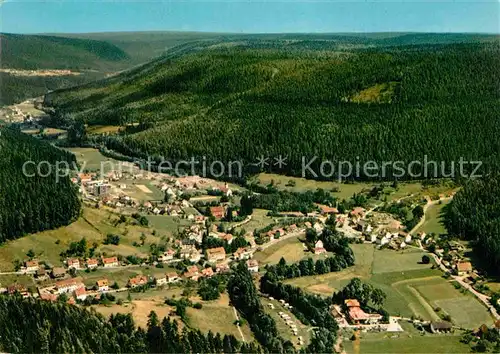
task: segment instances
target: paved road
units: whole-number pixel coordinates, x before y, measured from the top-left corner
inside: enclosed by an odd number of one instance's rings
[[[500,316],[498,312],[494,306],[490,302],[490,297],[477,291],[469,284],[464,281],[465,276],[451,275],[451,278],[456,281],[464,288],[470,292],[484,304],[488,309],[492,315],[495,319],[500,320]],[[436,263],[444,273],[452,271],[446,267],[442,262],[441,258],[435,254],[429,253],[434,259]],[[424,249],[421,243],[418,239],[419,248]]]
[[[278,240],[272,241],[262,245],[257,245],[251,250],[256,250],[260,248],[260,250],[263,250],[269,247],[287,239],[294,238],[292,237],[297,237],[305,233],[306,229],[301,229],[297,231],[292,233],[286,234],[286,235],[279,238]]]
[[[451,275],[452,279],[456,281],[464,288],[470,292],[484,304],[488,309],[495,319],[500,320],[500,316],[497,311],[495,307],[490,303],[490,297],[477,291],[469,284],[464,281],[465,276]],[[450,270],[443,264],[441,259],[436,255],[431,253],[431,255],[439,266],[443,272],[450,272]]]

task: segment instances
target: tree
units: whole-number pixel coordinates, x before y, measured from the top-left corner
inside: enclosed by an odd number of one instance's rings
[[[35,251],[34,253],[33,249],[30,249],[26,254],[26,256],[30,258],[31,260],[34,256],[35,258]]]
[[[245,194],[241,197],[240,204],[240,215],[243,216],[252,215],[253,211],[253,200],[250,194]]]
[[[386,298],[386,294],[380,289],[378,288],[374,288],[371,293],[370,298],[372,302],[375,306],[380,307],[384,304]]]
[[[424,216],[424,211],[422,206],[421,205],[417,205],[412,211],[412,213],[414,218],[419,220],[420,219]]]
[[[308,243],[314,245],[318,239],[318,236],[316,230],[312,228],[308,228],[306,231],[306,239]]]
[[[68,142],[72,143],[73,144],[79,144],[86,139],[86,129],[83,120],[79,119],[74,122],[69,128],[67,132],[67,136]]]
[[[423,263],[421,264],[429,264],[430,262],[430,257],[427,255],[423,255],[422,258],[421,262]]]

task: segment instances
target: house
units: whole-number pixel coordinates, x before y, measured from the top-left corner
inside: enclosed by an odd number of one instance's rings
[[[365,216],[365,211],[364,209],[360,207],[357,207],[353,209],[349,214],[353,219],[357,219],[358,220]]]
[[[87,297],[87,295],[85,287],[79,287],[81,288],[77,288],[74,292],[74,295],[76,299],[82,301],[86,299]]]
[[[230,269],[228,265],[226,264],[220,264],[216,265],[216,273],[226,273],[230,271]]]
[[[215,219],[219,220],[225,217],[225,208],[222,206],[209,207],[210,213]]]
[[[56,302],[58,298],[58,296],[57,294],[47,293],[42,293],[39,298],[45,301]]]
[[[54,267],[51,272],[53,278],[61,278],[65,276],[66,274],[66,269],[61,267]]]
[[[322,241],[320,240],[318,240],[315,244],[314,250],[314,254],[318,255],[321,254],[326,253],[326,249],[325,249]]]
[[[198,215],[194,217],[194,219],[195,223],[202,224],[204,224],[206,219],[206,217],[201,215]]]
[[[434,321],[430,323],[430,329],[432,333],[436,333],[451,332],[452,328],[452,323],[451,323],[447,321]]]
[[[127,285],[132,288],[145,285],[148,283],[148,277],[144,275],[138,275],[134,277],[129,279]]]
[[[94,258],[88,258],[86,262],[87,268],[92,269],[97,268],[98,266],[98,260]]]
[[[155,277],[155,281],[157,286],[162,286],[168,283],[166,275],[160,275]]]
[[[229,245],[232,243],[233,239],[233,235],[231,234],[224,234],[221,238],[226,241]]]
[[[92,181],[93,175],[94,174],[90,174],[80,173],[79,175],[78,173],[78,178],[81,184],[85,184],[91,181]]]
[[[41,268],[36,271],[36,279],[39,281],[47,280],[49,277],[45,268]]]
[[[207,249],[206,251],[207,259],[208,262],[215,263],[215,262],[224,260],[226,256],[225,249],[222,247],[218,247],[216,248]]]
[[[401,222],[402,221],[396,220],[392,220],[392,221],[388,223],[387,227],[388,229],[396,232],[397,233],[403,226]]]
[[[206,268],[205,267],[202,271],[202,276],[206,277],[210,277],[214,275],[213,269],[210,267]]]
[[[343,302],[347,308],[347,315],[350,321],[355,324],[376,324],[382,319],[382,315],[378,314],[369,314],[364,311],[360,306],[359,300],[354,299],[348,299]]]
[[[107,183],[103,183],[102,181],[98,181],[100,182],[93,185],[92,186],[90,190],[90,193],[96,196],[103,196],[109,193],[110,189],[111,189],[111,185]]]
[[[109,258],[102,257],[102,261],[103,265],[105,268],[118,267],[119,265],[118,259],[115,255],[114,257],[107,257]]]
[[[171,249],[166,250],[163,254],[158,257],[158,261],[165,263],[171,260],[173,260],[175,253],[175,251]]]
[[[378,235],[376,241],[377,244],[381,246],[382,246],[389,243],[390,242],[390,238],[386,235]]]
[[[354,229],[361,232],[365,232],[363,231],[369,232],[372,230],[371,225],[365,220],[358,220],[354,226]],[[370,230],[368,230],[368,227],[370,227]]]
[[[191,266],[189,267],[187,267],[187,271],[184,273],[184,277],[195,281],[198,280],[199,276],[198,266]]]
[[[466,261],[458,261],[457,264],[456,268],[457,270],[457,274],[460,276],[466,275],[472,272],[472,265],[470,262]]]
[[[248,260],[246,261],[248,262],[246,262],[248,270],[252,273],[258,273],[259,269],[259,265],[257,261],[252,259]]]
[[[424,232],[419,232],[417,235],[418,238],[422,241],[424,240],[427,234]]]
[[[183,245],[182,247],[181,245],[180,256],[180,257],[184,259],[188,259],[190,258],[192,253],[196,253],[197,251],[197,249],[192,245]]]
[[[68,258],[66,262],[68,269],[72,269],[70,268],[76,269],[80,269],[80,260],[77,258]]]
[[[377,234],[375,233],[367,233],[365,236],[365,240],[369,242],[373,243],[377,242]]]
[[[325,205],[318,204],[318,206],[320,209],[322,215],[325,215],[338,214],[338,209],[334,207],[330,207]]]
[[[85,287],[83,283],[81,278],[77,277],[78,278],[71,278],[63,280],[56,282],[56,287],[57,291],[59,294],[75,292],[74,291],[79,288]]]
[[[182,279],[176,274],[178,273],[172,272],[168,272],[170,273],[166,273],[166,278],[168,283],[174,283]]]
[[[107,292],[109,289],[109,284],[108,279],[101,279],[96,282],[96,283],[99,292]]]
[[[190,254],[188,258],[190,262],[195,263],[199,262],[201,259],[201,255],[200,251],[196,250]]]
[[[26,272],[31,273],[35,273],[39,268],[39,264],[37,260],[33,260],[29,261],[26,261],[25,264],[26,268]]]
[[[240,246],[233,254],[233,256],[235,260],[241,260],[248,259],[252,258],[252,253],[245,248],[241,248]]]
[[[7,292],[10,296],[11,295],[18,293],[24,297],[30,296],[29,295],[27,288],[25,286],[16,283],[7,287]]]
[[[229,188],[227,183],[225,183],[224,186],[219,186],[218,188],[225,196],[230,197],[234,194],[233,193],[231,189]]]

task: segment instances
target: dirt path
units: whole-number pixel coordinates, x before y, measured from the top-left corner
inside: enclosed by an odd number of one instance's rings
[[[246,342],[246,340],[239,324],[238,323],[237,327],[243,342]],[[239,315],[237,311],[234,307],[232,307],[235,317],[236,320],[239,321],[240,321]]]

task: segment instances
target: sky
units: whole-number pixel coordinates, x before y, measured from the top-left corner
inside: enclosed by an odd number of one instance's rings
[[[19,33],[70,33],[124,31],[194,31],[244,33],[313,32],[468,32],[500,33],[500,0],[444,1],[422,0],[408,0],[322,1],[311,0],[307,1],[263,1],[247,0],[197,1],[191,0],[177,1],[155,0],[117,1],[95,0],[91,1],[75,0],[0,0],[0,32]]]

